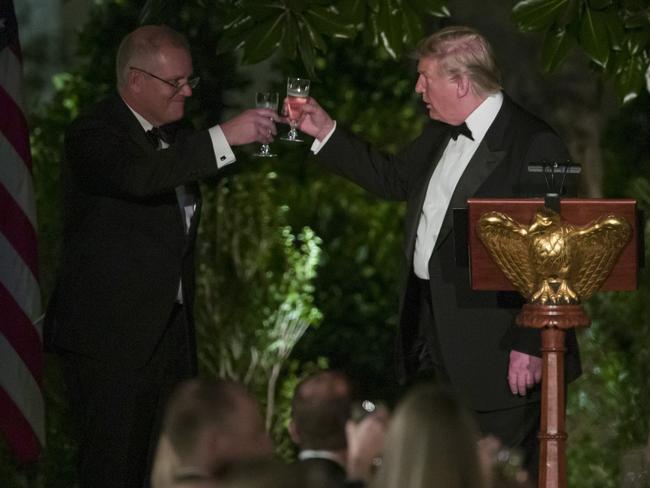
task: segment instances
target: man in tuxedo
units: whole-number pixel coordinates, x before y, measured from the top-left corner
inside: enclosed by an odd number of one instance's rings
[[[468,268],[456,262],[451,210],[465,206],[468,197],[540,197],[546,193],[543,177],[527,173],[528,162],[544,160],[567,160],[568,151],[556,133],[548,126],[513,102],[502,90],[499,73],[491,46],[482,35],[468,27],[447,27],[422,40],[416,49],[418,77],[415,89],[426,105],[430,120],[421,134],[398,155],[385,155],[346,132],[312,98],[305,104],[299,128],[316,138],[312,149],[321,164],[383,198],[406,201],[407,207],[397,350],[400,375],[406,381],[432,377],[449,384],[463,396],[476,413],[483,433],[497,435],[506,446],[523,448],[526,455],[526,466],[535,474],[538,451],[536,435],[539,427],[541,370],[540,335],[537,330],[515,327],[514,317],[522,303],[521,297],[513,293],[471,291]],[[569,380],[579,376],[580,368],[575,335],[568,334],[567,376]]]
[[[299,448],[298,458],[307,477],[310,485],[326,488],[351,487],[362,486],[370,477],[373,458],[379,456],[382,450],[388,416],[386,409],[381,407],[361,419],[353,420],[353,387],[348,377],[341,372],[332,370],[324,370],[313,374],[300,382],[294,391],[289,429],[291,439]]]
[[[290,438],[301,449],[297,457],[318,486],[337,487],[342,486],[346,478],[347,448],[345,427],[350,415],[352,400],[352,390],[350,382],[343,374],[333,371],[321,371],[305,379],[296,387],[292,401],[291,419],[289,425]]]
[[[163,405],[174,384],[197,373],[193,312],[194,292],[194,247],[201,205],[197,182],[220,174],[223,168],[236,160],[230,146],[271,141],[278,118],[272,110],[248,110],[226,122],[200,131],[192,131],[184,119],[185,100],[197,85],[187,40],[180,34],[164,26],[143,26],[129,34],[121,41],[116,60],[117,91],[71,123],[65,137],[65,163],[62,170],[64,225],[62,257],[56,289],[46,317],[46,344],[60,356],[64,378],[69,393],[75,425],[79,427],[79,471],[81,487],[119,486],[141,488],[148,473]]]

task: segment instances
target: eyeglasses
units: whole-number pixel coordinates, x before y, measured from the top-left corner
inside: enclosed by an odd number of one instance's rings
[[[139,71],[148,75],[174,88],[176,94],[178,92],[186,85],[187,85],[192,89],[196,88],[199,84],[200,80],[200,77],[188,78],[185,82],[181,82],[178,80],[166,80],[155,75],[147,71],[137,67],[130,66],[129,69]]]

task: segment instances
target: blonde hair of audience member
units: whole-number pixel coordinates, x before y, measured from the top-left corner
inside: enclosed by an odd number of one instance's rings
[[[477,444],[479,437],[479,430],[471,414],[451,392],[436,385],[421,385],[412,390],[398,406],[389,427],[385,445],[382,464],[372,485],[373,488],[485,488],[485,482],[480,465]]]
[[[483,97],[501,90],[501,76],[492,47],[480,33],[470,27],[460,26],[451,26],[440,30],[419,42],[413,55],[416,59],[425,58],[437,59],[440,70],[445,74],[455,78],[465,75],[472,81],[471,88],[477,96]]]

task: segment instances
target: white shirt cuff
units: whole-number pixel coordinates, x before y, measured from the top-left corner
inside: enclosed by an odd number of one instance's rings
[[[324,137],[322,141],[317,140],[319,139],[314,139],[313,143],[311,147],[311,151],[315,154],[317,154],[320,150],[328,141],[335,130],[337,125],[336,121],[333,121],[334,123],[333,127],[329,133]]]
[[[216,125],[208,129],[209,134],[211,138],[213,148],[218,168],[221,168],[236,161],[236,158],[220,126]]]

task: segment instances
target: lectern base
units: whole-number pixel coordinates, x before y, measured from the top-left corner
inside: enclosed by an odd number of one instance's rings
[[[541,329],[543,368],[541,417],[539,439],[540,445],[539,488],[567,488],[566,472],[566,444],[565,415],[564,362],[566,329],[589,326],[591,322],[581,305],[547,305],[525,304],[516,318],[516,323],[520,326]]]

